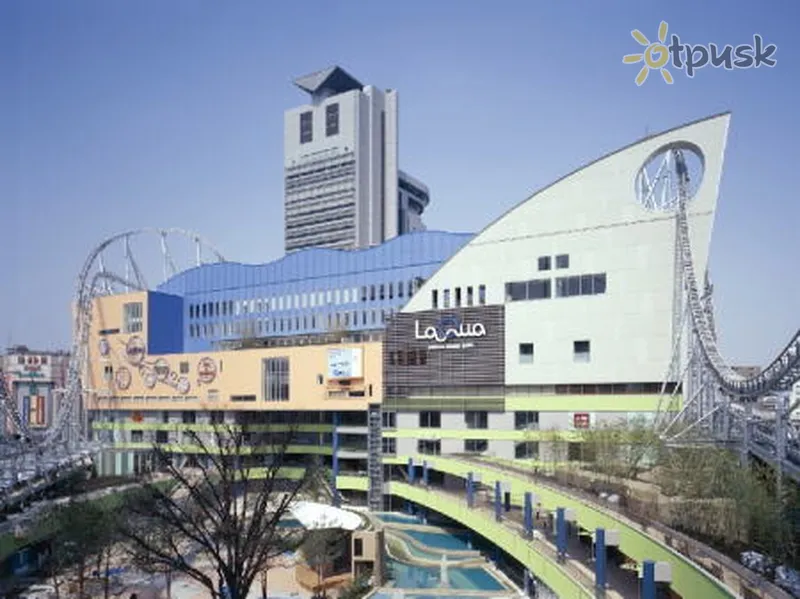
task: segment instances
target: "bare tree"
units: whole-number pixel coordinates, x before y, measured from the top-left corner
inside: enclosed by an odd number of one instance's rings
[[[193,468],[183,468],[168,459],[163,449],[155,445],[156,458],[166,465],[171,482],[166,486],[145,482],[141,493],[127,504],[125,522],[120,531],[137,563],[145,563],[164,572],[184,574],[204,586],[214,598],[245,599],[257,574],[270,567],[276,557],[299,546],[302,541],[302,531],[281,525],[281,521],[313,473],[309,464],[294,464],[289,461],[287,450],[293,433],[266,434],[271,442],[270,452],[259,467],[252,463],[252,446],[246,442],[247,434],[236,427],[220,425],[210,434],[189,433],[197,456]]]

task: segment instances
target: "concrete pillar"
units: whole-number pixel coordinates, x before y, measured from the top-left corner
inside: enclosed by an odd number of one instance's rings
[[[510,512],[511,510],[511,494],[510,490],[508,491],[504,491],[504,502],[505,512]]]
[[[494,502],[495,506],[495,515],[497,522],[501,521],[502,517],[502,495],[501,482],[496,480],[495,487],[495,498]]]
[[[524,497],[524,524],[525,534],[528,539],[533,538],[533,517],[532,492],[525,492]]]
[[[409,483],[413,485],[415,482],[415,470],[413,458],[408,458],[408,463],[407,467],[408,471],[408,477]]]
[[[606,587],[607,564],[607,560],[605,534],[604,528],[597,528],[595,532],[595,566],[596,588],[603,593]]]
[[[531,575],[528,569],[525,569],[523,574],[524,580],[524,593],[525,597],[530,597],[531,591]]]
[[[338,452],[339,446],[339,436],[338,429],[340,421],[340,415],[337,411],[333,413],[332,444],[332,478],[331,482],[332,494],[332,502],[335,507],[339,507],[341,502],[337,484],[337,479],[340,469]]]
[[[655,568],[655,562],[651,560],[644,560],[642,567],[641,592],[641,599],[656,599]]]
[[[427,461],[423,461],[423,484],[427,487],[429,483],[429,469]]]
[[[466,486],[467,500],[467,504],[470,508],[474,507],[474,476],[472,472],[469,472],[467,476]]]
[[[556,530],[557,550],[559,558],[565,558],[567,547],[567,523],[565,517],[565,508],[559,506],[556,511]]]

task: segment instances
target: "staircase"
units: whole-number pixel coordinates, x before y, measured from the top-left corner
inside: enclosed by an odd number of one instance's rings
[[[369,478],[368,497],[368,506],[371,511],[380,511],[383,506],[383,475],[382,452],[382,416],[380,404],[371,404],[368,409],[368,437],[367,441],[368,455],[368,474]]]

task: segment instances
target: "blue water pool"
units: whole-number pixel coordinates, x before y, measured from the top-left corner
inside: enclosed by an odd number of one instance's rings
[[[278,526],[280,528],[299,528],[302,526],[300,522],[293,518],[284,518],[279,521]]]
[[[392,560],[389,560],[389,567],[395,587],[403,589],[436,589],[441,588],[440,568],[413,566]],[[504,591],[505,587],[493,575],[483,568],[448,568],[449,589],[464,590]]]
[[[387,523],[410,524],[417,524],[420,522],[416,517],[408,515],[393,513],[378,513],[376,515],[378,519],[382,521]]]
[[[430,548],[448,550],[462,551],[471,549],[467,542],[468,536],[463,533],[446,533],[428,532],[413,530],[404,530],[403,532],[417,541]]]

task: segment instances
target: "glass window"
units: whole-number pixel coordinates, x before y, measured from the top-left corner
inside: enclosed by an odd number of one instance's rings
[[[431,305],[432,309],[438,309],[438,290],[434,289],[431,293]]]
[[[418,440],[418,453],[422,454],[431,455],[441,455],[441,440]]]
[[[445,309],[449,309],[450,307],[450,291],[449,289],[445,289],[444,291],[443,289],[443,308]]]
[[[382,428],[388,429],[392,429],[396,428],[396,412],[391,411],[389,412],[382,412]]]
[[[505,284],[506,302],[515,301],[527,300],[527,290],[528,286],[526,282],[514,282]]]
[[[454,304],[456,308],[461,307],[461,289],[460,287],[456,287],[454,291]]]
[[[486,305],[486,289],[485,285],[480,285],[478,289],[478,304],[482,306],[482,305]]]
[[[465,414],[465,421],[468,429],[488,429],[488,413],[485,411],[467,411]]]
[[[519,343],[519,364],[529,364],[533,363],[534,355],[534,345],[531,343]]]
[[[326,136],[328,137],[336,135],[339,133],[339,104],[337,103],[326,105]]]
[[[265,385],[265,390],[264,394],[266,401],[288,401],[290,390],[289,384],[290,366],[289,357],[279,357],[275,358],[266,358],[263,362]]]
[[[556,256],[556,269],[564,269],[569,268],[569,255],[565,254]]]
[[[539,416],[539,412],[535,411],[520,411],[515,413],[515,429],[520,430],[534,430],[538,428]]]
[[[590,362],[590,341],[586,340],[580,341],[574,341],[574,362]]]
[[[515,444],[515,459],[537,459],[539,455],[538,446],[538,442],[523,442]]]
[[[130,302],[123,304],[123,333],[137,333],[143,331],[143,307],[142,302]]]
[[[385,437],[381,439],[382,445],[382,453],[392,455],[396,454],[396,438],[387,438]]]
[[[422,411],[419,415],[419,422],[420,428],[441,428],[441,413],[437,411]]]
[[[488,440],[484,439],[466,439],[464,442],[464,451],[467,453],[480,453],[484,452],[488,450]]]
[[[467,287],[466,298],[466,306],[470,307],[473,306],[473,300],[474,302],[473,293],[473,289],[472,285]]]
[[[538,270],[542,271],[546,271],[551,269],[551,256],[542,256],[538,258]]]
[[[311,142],[313,138],[313,113],[310,111],[306,111],[300,114],[300,143],[302,144]]]
[[[606,273],[594,274],[593,289],[593,294],[604,294],[606,291]]]

